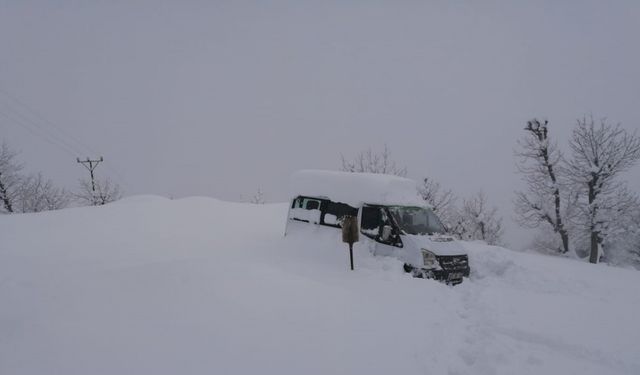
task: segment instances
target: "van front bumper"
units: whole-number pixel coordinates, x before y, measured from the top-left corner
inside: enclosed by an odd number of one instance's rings
[[[446,270],[440,268],[438,269],[417,268],[405,263],[404,270],[407,272],[418,278],[433,279],[454,285],[461,283],[463,281],[463,277],[468,277],[470,273],[470,269],[468,266],[455,269]]]
[[[466,270],[427,270],[425,269],[422,271],[428,275],[432,275],[433,279],[441,281],[455,285],[460,283],[463,281],[463,277],[468,277],[470,271],[468,267]]]

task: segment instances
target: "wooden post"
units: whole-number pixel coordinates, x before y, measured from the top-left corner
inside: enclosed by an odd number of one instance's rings
[[[354,270],[353,255],[353,243],[351,243],[349,244],[350,260],[350,266],[351,270]]]

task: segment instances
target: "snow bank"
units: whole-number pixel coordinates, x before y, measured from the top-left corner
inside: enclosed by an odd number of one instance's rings
[[[301,170],[293,174],[290,179],[290,197],[294,198],[300,195],[315,197],[327,197],[336,202],[345,203],[353,207],[360,207],[363,203],[389,205],[425,206],[425,202],[418,195],[416,182],[409,179],[389,175],[366,173],[352,173],[335,171],[313,170]]]
[[[283,238],[287,204],[257,205],[224,202],[206,198],[171,200],[154,197],[135,197],[115,204],[30,215],[0,216],[0,374],[278,374],[581,374],[640,374],[639,273],[544,256],[525,254],[475,243],[465,243],[471,259],[472,277],[456,287],[410,277],[402,271],[402,264],[391,258],[373,257],[360,242],[354,247],[356,271],[348,271],[348,251],[334,228],[314,226]]]

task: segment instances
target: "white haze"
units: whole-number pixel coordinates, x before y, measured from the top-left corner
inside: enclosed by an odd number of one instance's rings
[[[339,168],[341,152],[348,157],[368,147],[381,148],[386,142],[398,162],[408,167],[410,178],[431,177],[464,196],[482,188],[507,220],[507,241],[516,248],[524,246],[529,236],[512,222],[512,192],[521,185],[514,166],[513,150],[526,120],[536,116],[548,118],[559,141],[564,144],[577,117],[591,113],[633,129],[639,129],[640,55],[638,45],[640,6],[637,2],[546,1],[533,3],[499,2],[301,2],[238,3],[234,2],[43,2],[1,1],[0,6],[0,88],[32,108],[80,142],[66,138],[73,148],[66,151],[14,121],[19,105],[0,91],[0,137],[19,151],[29,170],[40,170],[70,188],[87,172],[75,162],[75,157],[104,155],[106,162],[96,170],[99,176],[109,176],[121,183],[128,194],[152,193],[175,197],[205,195],[233,201],[248,197],[261,187],[269,201],[286,200],[286,176],[300,168]],[[627,175],[633,188],[640,186],[640,166]]]

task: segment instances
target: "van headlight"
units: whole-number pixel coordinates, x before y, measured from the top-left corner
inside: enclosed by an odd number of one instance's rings
[[[435,254],[425,249],[421,249],[423,258],[424,266],[432,268],[437,266],[438,264],[437,259]]]

